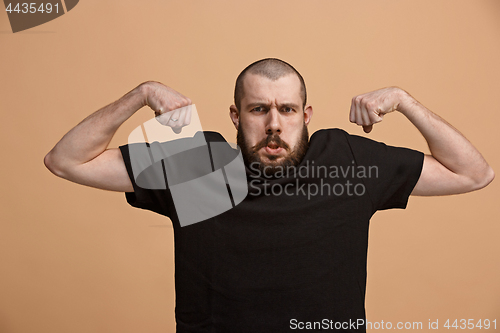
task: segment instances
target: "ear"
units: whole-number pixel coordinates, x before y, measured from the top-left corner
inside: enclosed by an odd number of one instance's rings
[[[313,113],[313,109],[311,105],[306,105],[305,109],[304,110],[304,121],[306,125],[306,127],[309,123],[312,117]]]
[[[238,129],[239,123],[239,114],[238,110],[235,105],[231,105],[230,108],[230,117],[236,129]]]

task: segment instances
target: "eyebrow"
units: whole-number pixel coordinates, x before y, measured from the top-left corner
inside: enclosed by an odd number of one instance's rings
[[[264,102],[255,102],[247,105],[248,108],[252,108],[258,106],[265,106],[269,107],[270,105],[270,103]],[[299,107],[297,104],[293,103],[282,103],[278,105],[280,106],[278,107],[290,107],[295,109],[299,109]]]

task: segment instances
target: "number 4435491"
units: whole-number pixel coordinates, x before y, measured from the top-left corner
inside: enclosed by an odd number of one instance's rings
[[[461,320],[455,319],[450,325],[450,319],[448,319],[443,326],[449,329],[451,328],[460,329],[472,329],[476,328],[483,329],[496,329],[496,319],[491,321],[488,319],[483,319],[485,320],[480,319],[476,323],[474,319],[459,319]]]
[[[59,3],[55,3],[53,6],[52,3],[42,3],[37,7],[37,3],[17,3],[13,9],[12,7],[12,3],[9,3],[7,7],[6,6],[6,11],[9,13],[15,12],[18,13],[31,13],[33,14],[38,12],[41,13],[50,13],[54,10],[57,14],[58,13],[59,7]]]

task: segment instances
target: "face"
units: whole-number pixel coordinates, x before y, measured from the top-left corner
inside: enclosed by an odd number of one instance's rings
[[[243,82],[244,96],[241,101],[240,111],[233,104],[230,108],[230,116],[238,132],[237,143],[242,150],[243,157],[247,165],[258,161],[258,166],[267,174],[272,174],[284,166],[296,165],[301,161],[307,150],[308,144],[308,134],[307,127],[312,116],[312,107],[308,105],[303,109],[303,103],[300,91],[300,79],[295,75],[291,74],[274,81],[260,75],[247,74]]]

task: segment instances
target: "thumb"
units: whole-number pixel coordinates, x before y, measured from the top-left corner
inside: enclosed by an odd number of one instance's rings
[[[372,130],[373,125],[366,125],[368,126],[363,125],[363,129],[365,133],[370,133]]]

